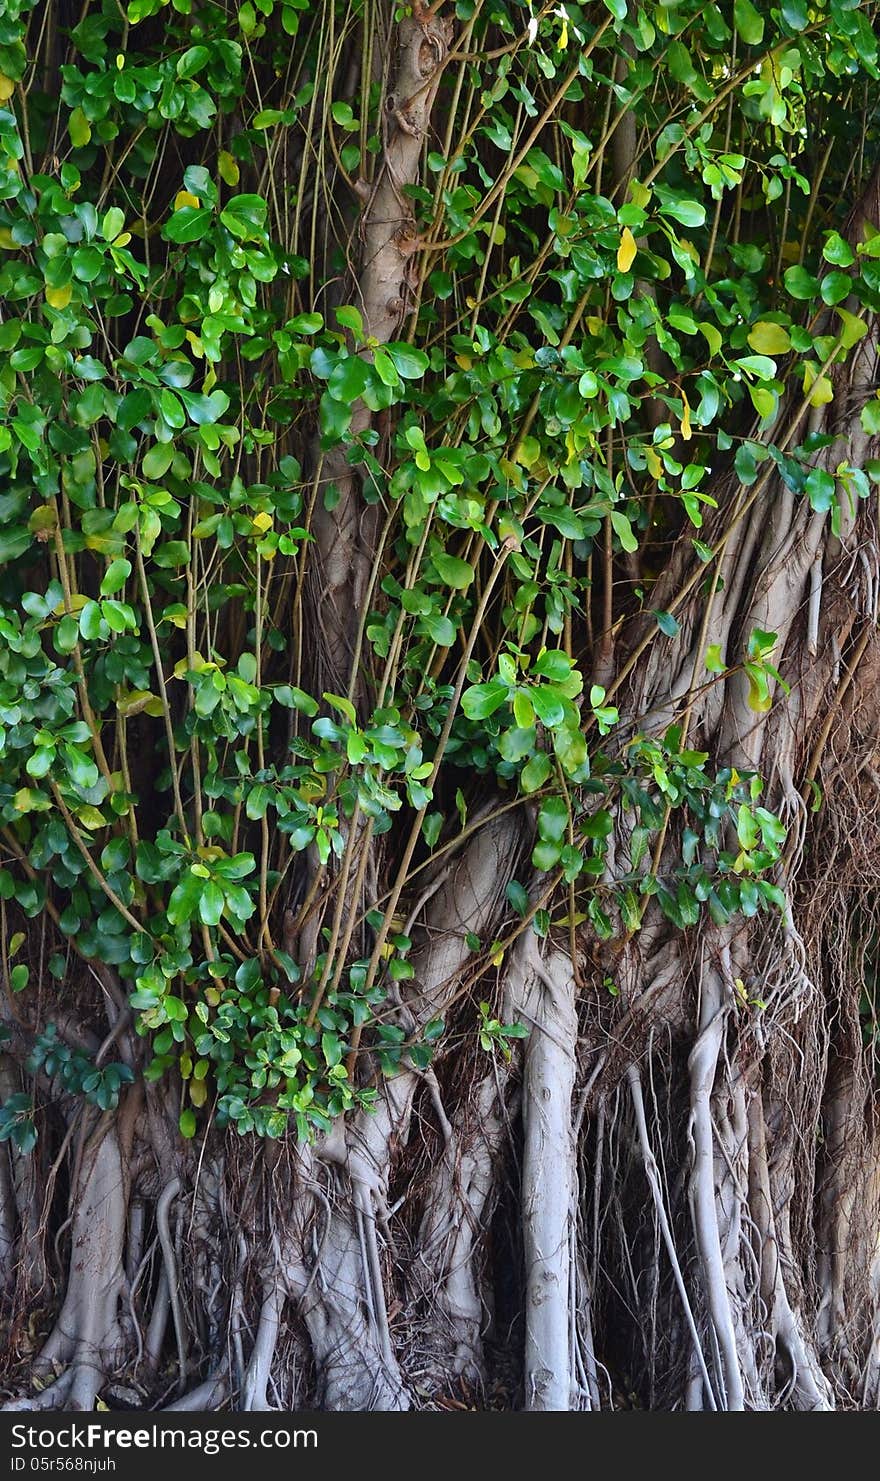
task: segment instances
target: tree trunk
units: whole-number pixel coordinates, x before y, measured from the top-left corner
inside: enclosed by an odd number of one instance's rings
[[[433,7],[248,6],[204,17],[205,45],[148,0],[104,21],[117,58],[110,102],[104,34],[65,3],[24,5],[3,47],[0,236],[0,776],[0,1301],[8,1339],[0,1380],[7,1409],[333,1410],[872,1409],[880,1405],[880,1180],[878,1158],[880,613],[878,402],[880,175],[871,125],[877,73],[864,5],[799,27],[800,8],[668,7],[581,6],[576,15]],[[855,158],[832,124],[838,113],[861,135]]]

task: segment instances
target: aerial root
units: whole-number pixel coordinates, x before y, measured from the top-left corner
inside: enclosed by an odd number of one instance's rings
[[[533,934],[527,932],[520,940],[510,968],[512,997],[530,1030],[524,1056],[522,1112],[524,1132],[522,1184],[522,1210],[526,1279],[525,1304],[525,1406],[534,1411],[570,1410],[575,1383],[569,1315],[573,1279],[571,1267],[571,1234],[576,1192],[575,1141],[572,1128],[572,1098],[575,1078],[576,988],[573,963],[562,952],[552,949],[545,963]]]

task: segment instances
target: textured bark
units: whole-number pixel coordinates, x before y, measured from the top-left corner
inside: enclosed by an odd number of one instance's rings
[[[411,1401],[392,1346],[380,1248],[388,1229],[388,1191],[394,1157],[407,1140],[413,1099],[421,1077],[406,1069],[382,1085],[376,1111],[357,1114],[316,1150],[318,1159],[329,1168],[327,1227],[322,1237],[320,1275],[304,1304],[304,1316],[324,1380],[324,1401],[328,1409],[406,1409]],[[403,1019],[408,1032],[417,1035],[432,1018],[443,1017],[455,997],[470,950],[465,937],[490,931],[516,857],[517,829],[506,817],[479,830],[428,905],[422,942],[412,955],[416,982]]]
[[[392,340],[407,310],[415,284],[414,255],[419,245],[405,188],[417,182],[433,104],[452,33],[451,22],[419,9],[414,17],[404,17],[396,24],[390,84],[384,96],[384,144],[373,183],[357,182],[364,201],[353,252],[359,262],[351,299],[362,315],[365,339],[382,345]],[[359,697],[362,683],[357,676],[358,639],[375,559],[378,526],[377,506],[360,498],[360,479],[347,454],[371,424],[373,414],[360,401],[354,407],[347,445],[317,456],[316,500],[312,525],[318,559],[311,562],[317,618],[320,627],[324,687],[346,688],[351,674]],[[328,510],[324,495],[335,490]]]

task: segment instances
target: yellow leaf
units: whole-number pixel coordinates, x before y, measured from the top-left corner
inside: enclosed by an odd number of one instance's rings
[[[164,712],[161,699],[149,691],[139,690],[133,690],[127,693],[120,695],[116,702],[118,710],[126,719],[144,711],[153,716],[159,716]]]
[[[816,382],[810,400],[810,405],[817,407],[832,402],[834,396],[832,383],[829,378],[825,376],[821,376]]]
[[[68,604],[63,600],[58,603],[53,609],[53,615],[62,616],[67,612],[68,608],[71,613],[76,613],[82,610],[90,599],[89,597],[82,593],[71,593]]]
[[[84,805],[77,808],[77,817],[84,827],[90,830],[96,830],[102,828],[106,825],[106,820],[98,808],[91,805]]]
[[[628,227],[624,227],[622,233],[617,255],[617,266],[619,271],[627,272],[635,259],[637,248],[635,240],[631,231]]]
[[[2,227],[0,230],[0,248],[10,251],[18,251],[18,245],[13,239],[10,228]]]
[[[174,211],[178,210],[184,207],[189,207],[198,208],[201,203],[198,197],[185,189],[178,192],[174,201]]]
[[[783,326],[769,321],[758,321],[753,326],[748,336],[748,345],[758,353],[768,355],[785,354],[791,349],[791,342],[789,334]]]
[[[753,677],[749,676],[749,689],[747,701],[749,708],[756,713],[765,713],[772,708],[772,697],[767,686],[759,684]]]
[[[15,81],[4,74],[0,73],[0,102],[5,102],[11,97],[15,89]]]
[[[52,307],[58,310],[62,310],[67,307],[71,300],[72,296],[72,284],[68,284],[62,287],[47,287],[45,291],[46,302]]]
[[[541,448],[539,440],[530,436],[525,436],[518,444],[513,455],[515,461],[527,469],[532,467],[540,456]]]
[[[119,537],[114,532],[110,531],[106,533],[96,533],[85,536],[85,548],[108,555],[114,555],[119,549]]]
[[[723,343],[721,334],[714,325],[706,322],[700,322],[698,326],[700,330],[707,342],[710,352],[713,356],[719,353]]]
[[[643,185],[637,180],[631,180],[629,187],[630,197],[632,202],[639,208],[646,209],[652,197],[652,193],[651,189]]]
[[[239,167],[232,155],[226,151],[220,151],[218,158],[218,172],[225,183],[232,187],[238,184],[240,176]]]
[[[73,148],[81,148],[88,144],[91,138],[91,125],[81,108],[77,107],[71,113],[68,123],[68,131]]]
[[[660,459],[653,447],[647,447],[645,451],[648,469],[653,478],[659,478],[662,474],[662,464]]]
[[[272,527],[273,523],[272,516],[263,510],[254,516],[252,522],[255,530],[262,534]]]
[[[826,375],[817,375],[817,367],[809,362],[804,365],[804,387],[805,393],[809,393],[809,405],[818,407],[832,402],[834,393],[832,383]]]
[[[199,359],[204,358],[204,351],[201,339],[192,330],[187,330],[185,336],[192,348],[194,355]]]
[[[852,348],[867,332],[868,326],[863,319],[840,307],[836,307],[835,312],[843,322],[843,330],[841,336],[841,342],[844,349]]]
[[[39,505],[30,516],[27,527],[34,533],[54,531],[58,523],[58,513],[55,504]]]
[[[687,398],[682,391],[683,411],[681,422],[681,436],[684,441],[690,441],[692,437],[692,433],[690,407]]]
[[[560,37],[557,45],[557,49],[563,50],[568,48],[568,26],[567,21],[563,21]]]

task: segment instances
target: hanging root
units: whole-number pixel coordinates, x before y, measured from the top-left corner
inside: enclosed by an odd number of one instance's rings
[[[308,1296],[303,1300],[302,1312],[321,1377],[324,1404],[331,1409],[406,1409],[412,1401],[393,1347],[382,1253],[389,1231],[388,1193],[394,1157],[408,1140],[413,1098],[422,1080],[414,1071],[404,1070],[382,1084],[376,1110],[357,1114],[316,1149],[315,1177],[323,1167],[324,1191],[330,1212],[319,1250],[304,1250],[304,1263],[311,1271]],[[411,1035],[433,1018],[444,1017],[470,952],[466,937],[490,930],[516,857],[518,829],[507,816],[479,830],[428,907],[422,941],[412,955],[417,991],[406,1005],[406,1027]]]
[[[570,1264],[572,1219],[576,1187],[575,1148],[572,1132],[572,1094],[575,1076],[576,1023],[574,965],[555,949],[542,961],[535,936],[527,932],[521,939],[510,969],[512,999],[530,1030],[524,1057],[522,1210],[526,1273],[525,1302],[525,1407],[531,1411],[570,1409],[574,1382],[569,1312],[573,1278]]]
[[[502,1086],[494,1063],[465,1095],[443,1132],[443,1148],[419,1193],[423,1209],[409,1271],[412,1302],[421,1315],[416,1342],[418,1360],[433,1388],[442,1391],[463,1375],[470,1383],[482,1385],[486,1378],[482,1336],[491,1316],[484,1293],[482,1250],[494,1204],[505,1133],[501,1102]]]
[[[55,1326],[34,1366],[36,1372],[51,1372],[60,1364],[66,1369],[54,1384],[34,1397],[10,1402],[8,1408],[48,1408],[63,1404],[72,1410],[91,1410],[107,1376],[119,1361],[124,1345],[120,1319],[120,1302],[124,1288],[123,1258],[126,1212],[126,1189],[119,1147],[111,1117],[105,1115],[82,1149],[78,1179],[73,1194],[70,1271],[65,1297]]]

